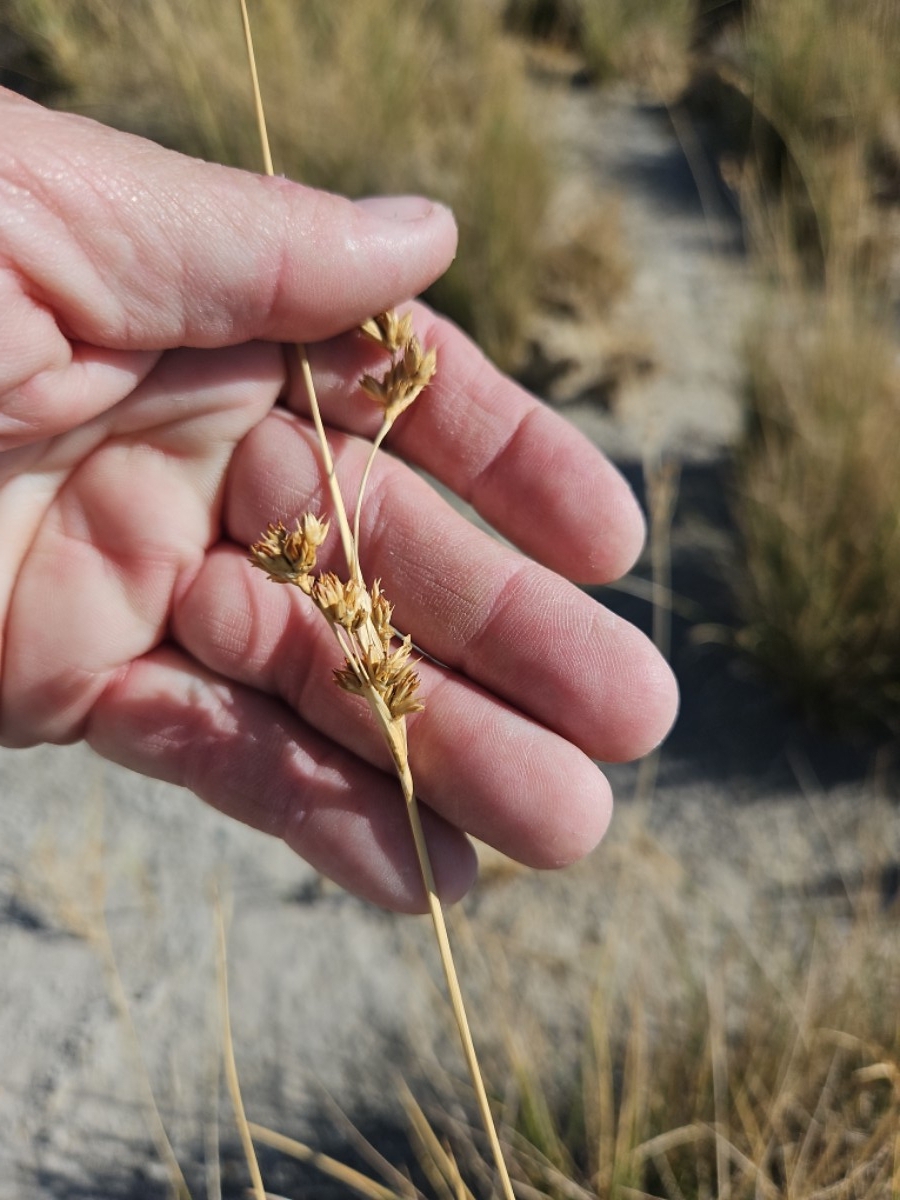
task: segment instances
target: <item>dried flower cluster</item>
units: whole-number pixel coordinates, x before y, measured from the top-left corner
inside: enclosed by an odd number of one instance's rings
[[[335,671],[335,680],[342,689],[367,699],[378,714],[381,705],[393,722],[424,707],[417,697],[419,680],[411,661],[411,638],[405,636],[396,647],[391,623],[392,609],[377,580],[370,586],[365,585],[359,566],[358,541],[359,515],[366,483],[376,447],[398,416],[409,407],[432,378],[437,363],[434,350],[425,352],[413,331],[411,316],[387,312],[367,321],[360,329],[389,353],[391,362],[381,379],[365,374],[360,386],[383,410],[383,423],[375,442],[361,483],[351,544],[350,578],[345,581],[332,572],[315,572],[318,550],[328,535],[328,520],[308,513],[296,522],[295,530],[289,531],[282,522],[270,523],[264,535],[250,547],[250,561],[276,582],[294,584],[310,597],[331,626],[346,657],[343,667]]]
[[[382,378],[378,379],[366,373],[359,382],[362,390],[383,409],[386,422],[391,423],[411,405],[431,379],[436,369],[436,352],[432,349],[426,352],[413,332],[411,315],[407,314],[401,318],[393,310],[370,319],[361,326],[362,332],[383,347],[391,356],[391,364]]]
[[[266,572],[274,582],[294,584],[311,598],[334,631],[345,654],[345,665],[334,673],[335,680],[345,691],[367,698],[379,697],[391,718],[397,719],[424,707],[416,695],[419,679],[410,661],[412,641],[408,636],[393,648],[392,607],[382,592],[378,579],[368,589],[354,577],[344,582],[333,572],[314,573],[317,550],[328,533],[328,522],[307,513],[290,532],[281,522],[269,525],[263,537],[250,547],[250,561]]]

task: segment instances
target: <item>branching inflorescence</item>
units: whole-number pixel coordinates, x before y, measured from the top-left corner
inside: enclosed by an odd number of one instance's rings
[[[384,347],[392,359],[382,378],[365,374],[359,385],[383,410],[383,419],[360,485],[353,530],[344,529],[345,545],[349,544],[348,564],[349,576],[345,581],[333,572],[315,572],[318,550],[328,536],[329,520],[307,512],[290,532],[281,521],[269,525],[264,535],[250,547],[250,561],[276,582],[292,584],[308,595],[330,625],[345,656],[345,664],[334,672],[335,681],[344,690],[367,700],[381,725],[394,727],[409,714],[424,708],[418,696],[419,679],[411,660],[411,639],[408,635],[397,643],[391,621],[393,608],[381,590],[380,579],[367,586],[361,574],[359,554],[359,518],[366,484],[375,452],[396,418],[408,408],[427,385],[437,368],[435,351],[424,352],[412,329],[412,316],[398,317],[394,312],[382,314],[366,322],[361,331]],[[345,521],[343,505],[339,506],[339,520]]]
[[[265,533],[250,547],[250,561],[276,583],[295,585],[315,604],[332,630],[344,656],[344,664],[333,672],[335,681],[343,690],[365,699],[388,747],[401,785],[453,1010],[483,1121],[498,1167],[504,1196],[511,1200],[513,1195],[474,1048],[422,828],[408,756],[406,716],[423,708],[409,634],[398,639],[391,622],[392,608],[377,579],[369,586],[361,573],[359,550],[359,523],[366,485],[377,450],[393,423],[419,396],[437,370],[435,350],[425,351],[413,331],[412,316],[386,312],[365,322],[362,332],[380,344],[391,358],[383,376],[364,375],[359,385],[382,410],[383,417],[362,476],[351,530],[321,417],[305,349],[299,347],[301,365],[347,562],[348,578],[342,579],[333,572],[316,572],[317,552],[329,533],[329,520],[306,512],[290,531],[281,521],[270,523]]]

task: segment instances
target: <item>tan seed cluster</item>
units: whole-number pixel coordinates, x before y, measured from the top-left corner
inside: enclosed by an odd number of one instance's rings
[[[316,564],[317,549],[325,540],[329,527],[328,521],[306,513],[302,519],[297,521],[295,530],[289,532],[282,522],[269,524],[265,533],[250,549],[250,561],[256,566],[265,571],[274,582],[294,584],[310,595],[313,584],[312,572]]]
[[[369,588],[356,579],[342,580],[332,572],[314,573],[317,551],[327,533],[328,523],[307,513],[290,532],[281,522],[269,525],[264,536],[250,547],[250,563],[263,570],[274,582],[294,584],[310,597],[333,629],[346,656],[344,666],[334,672],[335,680],[345,691],[368,698],[378,696],[393,720],[420,710],[424,707],[417,697],[419,679],[411,661],[411,638],[405,637],[398,647],[393,647],[392,608],[377,581]]]
[[[367,320],[360,328],[365,334],[384,348],[391,355],[391,364],[380,379],[368,373],[361,378],[360,387],[384,411],[385,424],[390,424],[410,406],[432,379],[436,369],[436,353],[433,349],[425,351],[413,331],[411,314],[400,317],[392,311]]]
[[[409,636],[395,646],[391,607],[377,581],[370,587],[365,584],[359,565],[359,516],[367,478],[378,446],[396,418],[413,402],[433,377],[437,364],[434,350],[425,351],[414,332],[411,314],[401,317],[391,310],[364,322],[360,330],[384,349],[391,361],[381,380],[366,374],[359,385],[383,410],[383,420],[360,484],[353,531],[349,527],[341,496],[337,511],[351,576],[345,581],[332,572],[316,572],[317,553],[328,533],[328,520],[307,513],[289,531],[282,522],[269,524],[264,535],[250,547],[250,561],[276,582],[295,585],[308,595],[331,626],[345,654],[345,665],[335,672],[336,682],[346,691],[364,697],[385,722],[397,727],[405,716],[424,707],[417,696],[420,681],[411,661],[412,648]]]

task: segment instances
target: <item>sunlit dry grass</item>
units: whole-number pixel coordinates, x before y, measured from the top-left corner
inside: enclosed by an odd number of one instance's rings
[[[900,379],[896,345],[889,327],[848,298],[820,301],[806,294],[777,305],[749,342],[747,360],[753,425],[739,466],[739,515],[746,548],[747,580],[743,596],[746,626],[741,639],[759,662],[809,711],[843,723],[886,721],[893,730],[900,726],[900,614],[895,602],[900,582],[900,474],[897,469],[894,435],[900,421]]]
[[[675,97],[687,81],[689,69],[688,59],[697,8],[696,0],[581,0],[581,44],[589,67],[601,80],[624,77],[649,86],[664,98]]]
[[[830,900],[818,915],[810,902],[804,916],[762,911],[743,929],[719,929],[702,950],[694,923],[707,920],[687,897],[672,906],[656,889],[634,849],[618,864],[632,905],[639,901],[644,913],[637,929],[617,919],[599,954],[595,996],[584,1012],[582,1045],[539,1033],[512,994],[499,1038],[509,1049],[495,1063],[496,1078],[505,1080],[507,1103],[504,1136],[517,1196],[532,1200],[631,1200],[640,1195],[672,1200],[852,1197],[856,1200],[881,1200],[895,1195],[900,1179],[900,1035],[895,1002],[900,986],[900,963],[896,911],[884,906],[874,875],[840,913]],[[490,1170],[479,1133],[463,1116],[470,1105],[463,1089],[434,1077],[438,1097],[422,1106],[406,1094],[412,1146],[427,1184],[423,1195],[465,1197],[489,1195]],[[382,1199],[423,1194],[378,1171],[373,1155],[371,1174],[353,1188]],[[261,1141],[339,1178],[339,1165],[268,1131],[255,1130]],[[643,948],[631,941],[645,938],[655,919],[661,926]]]
[[[900,580],[900,483],[889,445],[900,411],[896,329],[890,313],[898,282],[896,199],[893,195],[900,159],[900,9],[885,0],[753,0],[742,28],[729,42],[731,63],[723,69],[751,104],[752,125],[739,193],[751,247],[767,283],[766,316],[755,324],[745,344],[749,432],[738,462],[736,514],[744,541],[746,571],[738,583],[744,624],[740,643],[805,711],[843,726],[885,724],[896,730],[900,712],[900,629],[894,602]]]
[[[753,117],[749,166],[757,172],[759,187],[780,201],[780,251],[787,245],[810,275],[844,283],[849,274],[884,269],[888,251],[877,205],[895,185],[900,162],[900,8],[886,0],[755,0],[739,37],[732,38],[723,57],[723,70],[751,102]],[[759,250],[772,252],[772,229],[753,227]]]
[[[518,33],[562,44],[580,53],[595,81],[601,83],[624,79],[647,87],[663,99],[674,98],[688,78],[690,52],[698,10],[697,0],[508,0],[504,12],[509,27]]]

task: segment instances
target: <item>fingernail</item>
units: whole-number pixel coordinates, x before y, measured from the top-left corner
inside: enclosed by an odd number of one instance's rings
[[[421,220],[431,215],[439,206],[432,201],[420,196],[402,195],[404,196],[379,196],[363,198],[355,201],[356,205],[375,216],[390,221],[403,223]]]

